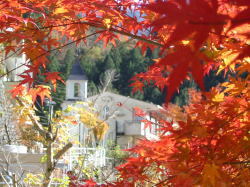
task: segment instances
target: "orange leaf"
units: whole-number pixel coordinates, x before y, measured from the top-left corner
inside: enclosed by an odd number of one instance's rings
[[[53,86],[55,92],[56,88],[57,80],[62,81],[60,82],[64,83],[64,80],[59,76],[59,72],[48,72],[43,74],[46,76],[45,81],[47,82],[51,82]]]
[[[50,99],[51,99],[50,92],[50,88],[48,86],[42,85],[38,85],[34,88],[31,88],[28,93],[29,94],[32,96],[32,99],[34,103],[39,95],[40,99],[41,97],[41,103],[43,104],[45,97],[49,98]]]

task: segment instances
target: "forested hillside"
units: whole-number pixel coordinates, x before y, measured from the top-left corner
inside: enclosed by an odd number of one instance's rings
[[[105,78],[105,73],[109,70],[115,70],[115,77],[112,81],[107,90],[123,95],[150,102],[161,105],[164,101],[167,88],[160,90],[152,85],[148,85],[144,87],[142,92],[133,92],[133,87],[129,85],[133,83],[132,77],[141,72],[145,72],[154,61],[152,60],[159,58],[159,52],[157,49],[153,51],[149,49],[142,55],[140,48],[132,48],[130,43],[119,43],[117,47],[109,47],[104,50],[101,44],[94,45],[91,47],[69,48],[65,53],[65,55],[58,54],[54,54],[49,57],[50,64],[48,66],[47,71],[56,72],[60,72],[64,81],[66,81],[73,63],[77,60],[79,60],[81,65],[87,76],[89,81],[88,84],[88,95],[90,96],[99,93],[102,89],[102,83]],[[179,92],[174,95],[171,102],[181,105],[186,105],[188,101],[188,89],[193,88],[197,89],[197,87],[193,80],[185,80],[180,88]],[[219,83],[224,81],[226,76],[222,74],[216,75],[215,73],[211,73],[205,77],[206,89],[208,90]],[[63,101],[65,96],[65,85],[60,82],[56,91],[57,92],[52,92],[54,101],[57,101],[57,109]],[[39,75],[37,82],[39,84],[44,81],[44,77]]]

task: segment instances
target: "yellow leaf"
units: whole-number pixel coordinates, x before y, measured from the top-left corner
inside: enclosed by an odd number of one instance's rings
[[[213,96],[212,101],[217,102],[222,102],[224,99],[224,94],[222,91],[221,93],[217,93],[217,94]]]
[[[56,14],[62,14],[68,12],[68,10],[64,8],[56,8],[54,12]]]
[[[223,52],[220,57],[221,60],[222,58],[222,62],[221,62],[218,70],[217,73],[218,74],[222,71],[226,69],[226,68],[230,68],[229,69],[234,71],[235,69],[235,65],[236,65],[235,61],[237,58],[239,54],[238,52],[234,52],[229,50],[224,52]]]
[[[187,45],[191,42],[188,40],[183,40],[180,42],[184,45]]]
[[[112,20],[108,18],[107,18],[103,20],[103,22],[106,28],[107,26],[108,30],[111,26]]]
[[[104,122],[100,121],[99,120],[97,124],[93,129],[93,130],[95,137],[99,140],[101,140],[104,136],[109,128],[108,124]]]

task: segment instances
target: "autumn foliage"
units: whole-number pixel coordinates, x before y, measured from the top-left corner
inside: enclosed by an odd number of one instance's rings
[[[157,115],[160,134],[158,141],[141,140],[138,145],[130,150],[135,156],[128,159],[126,163],[118,168],[122,179],[111,185],[121,186],[144,185],[157,186],[247,186],[250,182],[250,118],[250,89],[249,84],[250,56],[250,0],[161,0],[157,1],[143,0],[138,2],[126,0],[119,1],[111,0],[87,0],[83,1],[75,0],[6,0],[0,3],[0,42],[4,44],[6,53],[13,51],[17,53],[25,53],[30,61],[26,63],[28,70],[21,75],[24,79],[21,84],[27,83],[32,88],[34,77],[39,74],[39,67],[46,69],[47,61],[46,55],[53,51],[59,50],[73,42],[78,43],[93,35],[98,35],[98,40],[104,41],[104,47],[109,43],[116,45],[116,40],[122,35],[137,40],[137,46],[141,47],[143,51],[148,48],[160,47],[162,58],[156,59],[154,64],[144,73],[139,74],[132,79],[135,90],[141,90],[146,83],[151,83],[163,90],[167,88],[166,102],[168,102],[181,84],[186,79],[194,79],[200,88],[201,92],[190,91],[190,104],[182,109],[172,108],[168,105],[161,111],[161,115]],[[204,91],[203,77],[213,71],[228,75],[228,81],[213,88],[208,92]],[[46,80],[56,86],[56,81],[61,80],[57,73],[50,74],[46,73]],[[90,27],[96,27],[94,34],[88,32]],[[67,37],[66,43],[59,41],[61,36]],[[22,85],[19,85],[13,92],[18,94]],[[171,114],[177,114],[172,116],[172,120],[167,120]],[[41,93],[33,91],[37,97]],[[42,91],[40,97],[47,96]]]

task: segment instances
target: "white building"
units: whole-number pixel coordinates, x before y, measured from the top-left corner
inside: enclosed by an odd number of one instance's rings
[[[158,110],[158,108],[156,105],[135,99],[117,94],[109,92],[104,92],[104,93],[94,96],[88,98],[88,100],[95,103],[95,107],[99,109],[101,114],[101,118],[107,122],[109,126],[109,130],[105,136],[105,140],[112,140],[114,141],[123,148],[127,148],[131,147],[135,144],[138,139],[142,138],[153,139],[157,139],[157,122],[152,118],[151,113],[152,113]],[[137,108],[141,109],[146,114],[143,116],[138,116],[136,110]],[[145,128],[145,122],[152,122],[150,128]]]
[[[26,56],[24,53],[20,54],[17,51],[16,53],[12,51],[10,51],[7,55],[4,51],[4,48],[0,46],[1,53],[0,54],[0,76],[1,76],[6,73],[8,74],[0,79],[5,82],[17,82],[22,80],[23,78],[19,76],[21,74],[26,70],[28,69],[26,65]],[[19,49],[16,50],[19,51]]]
[[[136,143],[137,139],[144,137],[148,139],[154,139],[158,137],[156,132],[157,126],[154,120],[150,117],[151,112],[158,110],[158,108],[156,105],[124,96],[108,92],[106,92],[91,97],[87,97],[87,83],[88,81],[86,76],[82,70],[79,63],[77,61],[73,66],[68,80],[66,82],[66,99],[62,105],[62,108],[65,109],[68,105],[72,105],[77,101],[86,101],[93,102],[94,106],[97,110],[99,114],[99,118],[104,121],[109,125],[109,129],[105,136],[104,140],[98,144],[104,146],[108,140],[112,140],[118,144],[123,148],[130,147]],[[88,131],[84,126],[84,124],[79,123],[79,125],[71,128],[71,135],[77,138],[82,145],[85,145],[85,139],[90,135],[87,135]],[[146,114],[143,118],[136,116],[134,108],[139,108],[146,112]],[[153,122],[151,128],[145,128],[145,123],[140,120],[149,120]]]
[[[79,62],[77,62],[73,64],[68,80],[66,82],[66,99],[65,97],[66,103],[68,100],[70,104],[71,102],[72,101],[85,101],[87,98],[87,86],[88,80],[85,74],[82,70],[80,65]]]
[[[62,104],[61,106],[63,110],[67,108],[69,105],[73,105],[74,104],[78,101],[86,101],[87,97],[87,86],[88,80],[79,63],[80,62],[77,62],[73,64],[68,80],[66,82],[66,96],[65,100]],[[69,127],[71,136],[76,138],[74,139],[78,141],[82,143],[83,143],[84,140],[88,130],[84,127],[84,125],[79,122],[80,123],[76,126],[71,126]]]

